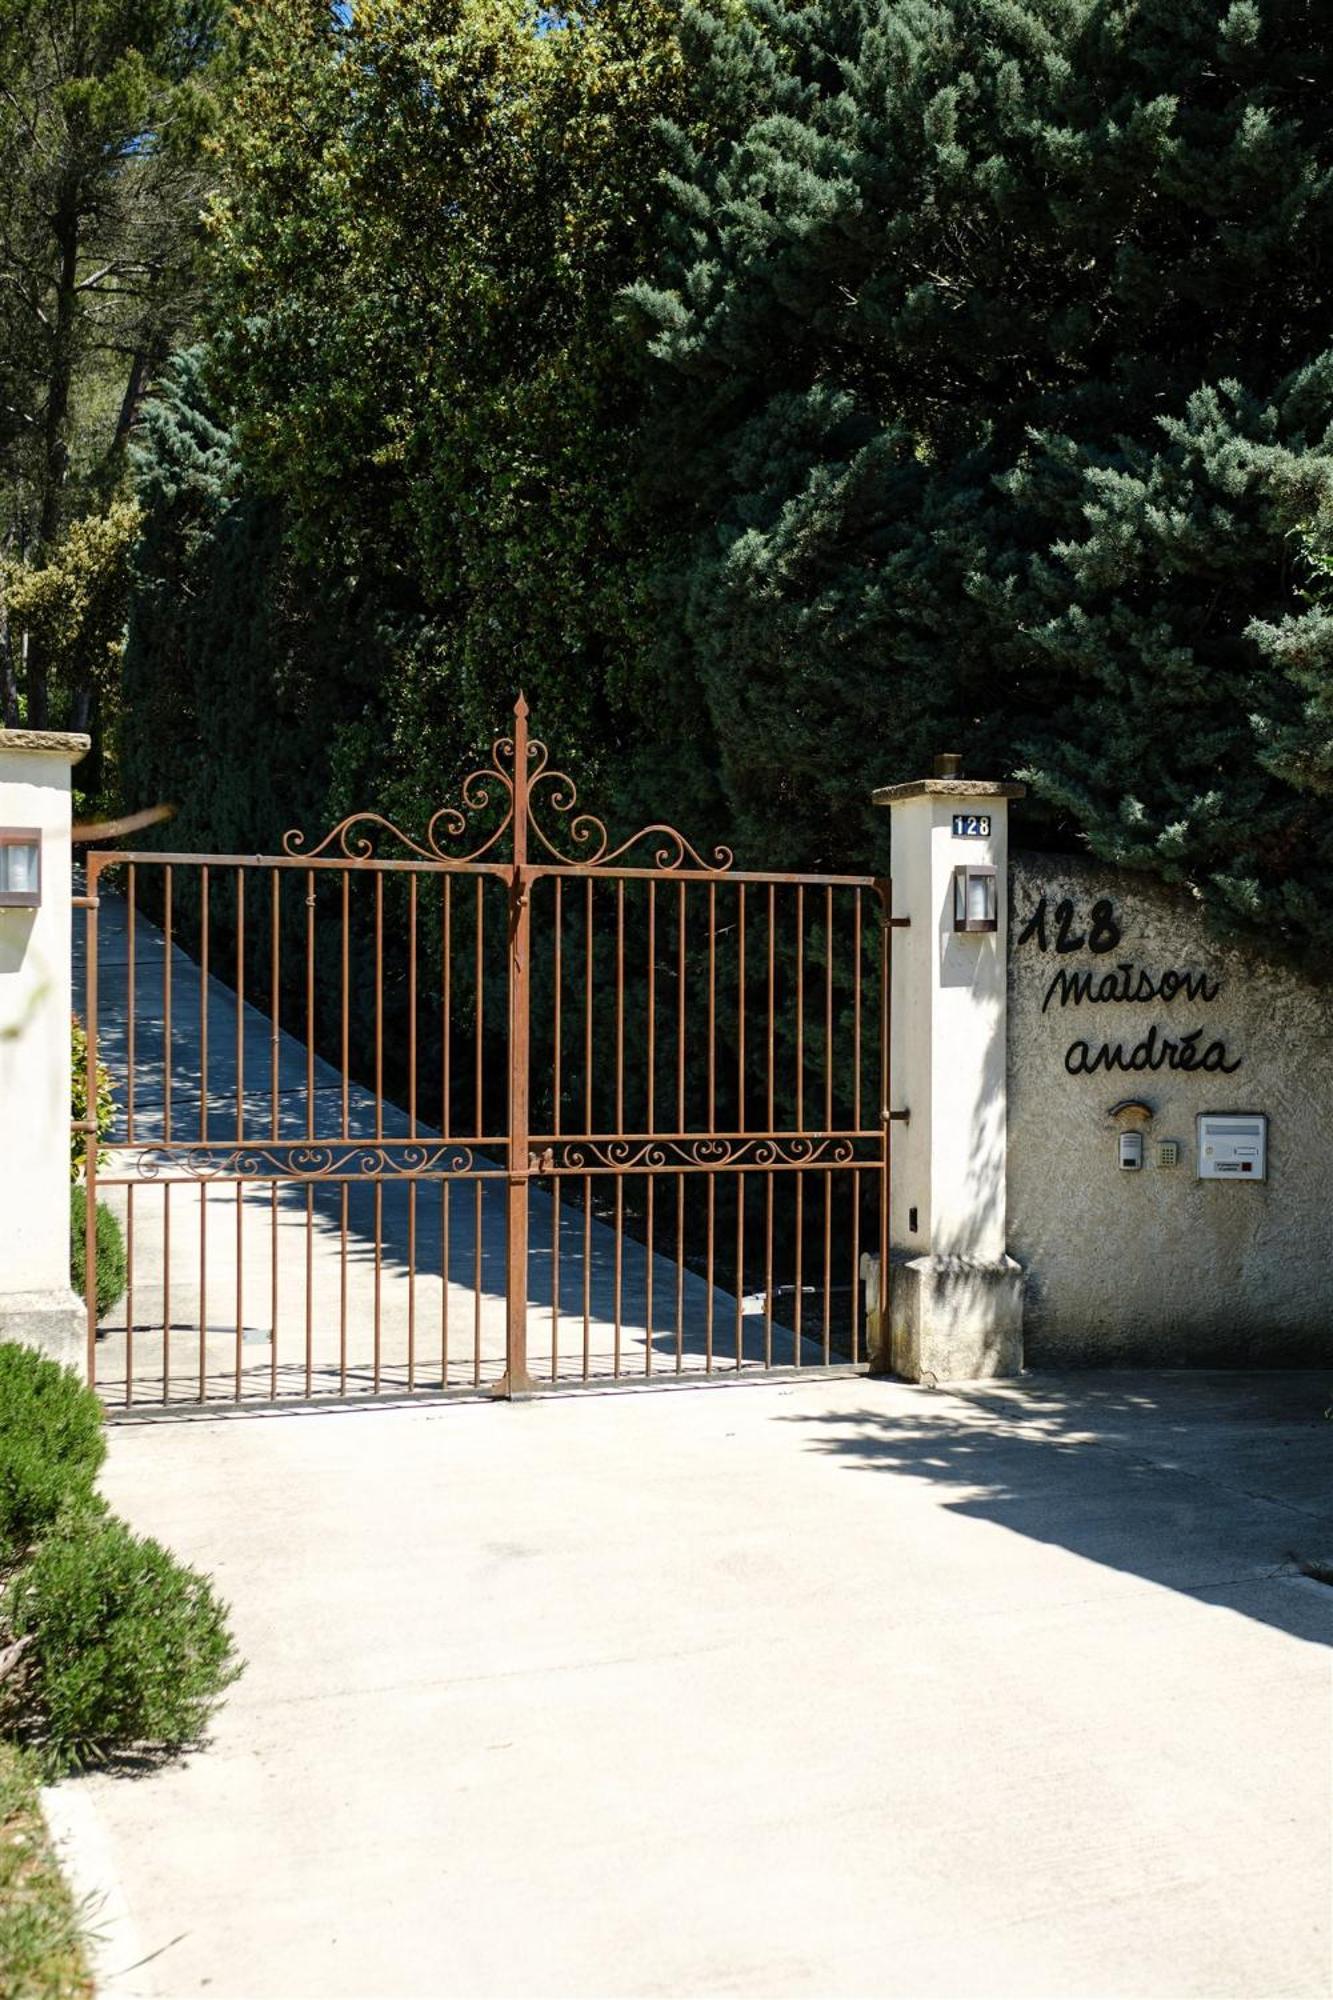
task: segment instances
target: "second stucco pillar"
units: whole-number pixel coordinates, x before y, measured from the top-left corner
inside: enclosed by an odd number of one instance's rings
[[[874,800],[890,809],[894,914],[910,922],[893,933],[891,1055],[895,1099],[909,1117],[893,1127],[890,1227],[891,1271],[888,1321],[876,1360],[911,1381],[967,1380],[1017,1373],[1022,1367],[1022,1271],[1006,1251],[1006,1067],[1008,807],[1023,787],[941,775],[880,790]]]

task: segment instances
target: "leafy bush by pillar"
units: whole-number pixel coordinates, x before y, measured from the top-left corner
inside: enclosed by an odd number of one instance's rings
[[[87,1088],[87,1034],[79,1018],[74,1015],[71,1025],[71,1181],[78,1181],[85,1172],[87,1135],[77,1128],[89,1115]],[[100,1143],[109,1132],[115,1116],[113,1088],[110,1072],[104,1064],[97,1065],[95,1114],[98,1132],[98,1164],[106,1158],[105,1149]]]
[[[198,1739],[224,1690],[241,1672],[228,1629],[226,1608],[205,1576],[180,1563],[154,1539],[138,1537],[120,1520],[89,1510],[65,1517],[10,1586],[5,1621],[17,1639],[31,1642],[24,1669],[25,1728],[38,1739],[50,1769],[78,1768],[132,1747],[175,1749]]]
[[[56,1520],[63,1508],[89,1502],[106,1451],[99,1399],[69,1371],[32,1349],[12,1344],[0,1345],[0,1561],[13,1560]]]
[[[100,1321],[125,1294],[127,1278],[127,1250],[119,1219],[107,1204],[98,1203],[96,1215],[96,1266],[97,1312]],[[77,1186],[72,1189],[71,1204],[70,1265],[71,1287],[79,1297],[86,1298],[86,1188]]]

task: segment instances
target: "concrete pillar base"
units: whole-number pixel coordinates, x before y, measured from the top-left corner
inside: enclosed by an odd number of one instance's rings
[[[86,1374],[87,1319],[85,1306],[71,1290],[0,1294],[0,1342],[27,1345],[71,1368],[83,1379]]]
[[[994,1261],[932,1255],[892,1260],[887,1367],[894,1374],[911,1381],[967,1381],[1019,1374],[1023,1364],[1022,1331],[1024,1272],[1008,1255]]]

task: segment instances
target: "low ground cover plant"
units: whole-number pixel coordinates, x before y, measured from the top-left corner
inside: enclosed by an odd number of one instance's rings
[[[131,1752],[169,1753],[199,1739],[221,1695],[242,1670],[229,1633],[226,1609],[209,1580],[110,1514],[94,1489],[105,1454],[101,1407],[95,1395],[70,1372],[28,1348],[0,1343],[0,1727],[36,1752],[48,1777]]]
[[[0,2000],[91,2000],[93,1989],[84,1952],[85,1924],[58,1869],[38,1799],[39,1766],[29,1753],[0,1742]]]

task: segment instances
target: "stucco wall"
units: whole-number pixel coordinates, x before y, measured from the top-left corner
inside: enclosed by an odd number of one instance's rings
[[[1333,1359],[1333,1008],[1327,991],[1249,952],[1220,947],[1208,938],[1190,900],[1078,860],[1018,853],[1012,862],[1009,964],[1008,1247],[1026,1271],[1025,1352],[1028,1365],[1269,1363]],[[1212,1111],[1263,1111],[1269,1118],[1266,1183],[1198,1181],[1195,1114]],[[1141,1172],[1117,1166],[1118,1123],[1109,1107],[1137,1097],[1152,1108]],[[1179,1142],[1178,1166],[1155,1165],[1160,1140]],[[1104,1047],[1132,1067],[1105,1067]]]

